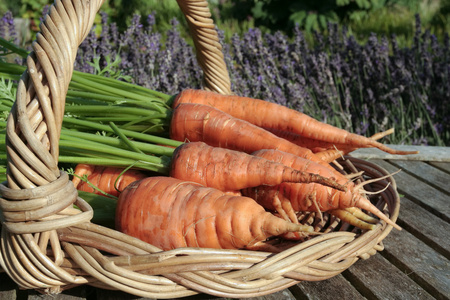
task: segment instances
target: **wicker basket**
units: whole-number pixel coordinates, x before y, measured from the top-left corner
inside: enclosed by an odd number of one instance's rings
[[[115,289],[143,297],[158,298],[176,298],[202,293],[223,297],[241,298],[266,295],[284,289],[301,281],[315,281],[327,279],[340,273],[361,258],[365,259],[383,249],[382,241],[393,227],[381,221],[374,230],[362,232],[325,213],[322,221],[312,213],[303,216],[302,221],[314,225],[317,231],[326,233],[292,246],[277,254],[242,250],[226,250],[187,248],[165,251],[119,232],[91,223],[93,210],[77,193],[67,175],[58,169],[58,146],[66,95],[78,46],[86,36],[103,1],[99,0],[58,0],[51,8],[33,45],[33,52],[27,57],[27,70],[20,79],[16,102],[8,118],[7,129],[8,181],[0,185],[2,228],[0,265],[22,289],[35,289],[45,293],[57,293],[65,289],[84,284],[107,289]],[[206,0],[179,0],[180,6],[186,16],[194,37],[199,63],[204,71],[205,87],[224,94],[230,93],[230,83],[217,37]],[[389,178],[369,185],[376,191],[390,183],[386,190],[371,200],[395,222],[399,211],[399,200],[394,179]],[[348,173],[365,171],[363,180],[388,175],[385,170],[369,162],[348,157],[340,163]],[[32,123],[27,107],[30,102],[37,102],[44,119],[38,124]],[[73,209],[73,203],[83,211]]]

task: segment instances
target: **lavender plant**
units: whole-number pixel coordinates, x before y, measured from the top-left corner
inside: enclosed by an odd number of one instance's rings
[[[280,33],[266,35],[262,38],[257,30],[250,31],[241,38],[234,36],[231,49],[236,64],[244,67],[231,69],[232,79],[239,79],[233,88],[236,93],[285,104],[331,124],[362,134],[369,135],[395,126],[396,132],[389,142],[398,143],[448,145],[449,131],[449,58],[448,36],[443,44],[439,44],[436,38],[428,33],[420,31],[420,20],[417,19],[415,44],[410,48],[399,49],[394,36],[390,39],[371,35],[365,44],[359,44],[353,36],[348,34],[345,28],[339,29],[337,25],[329,24],[329,36],[316,35],[314,49],[308,46],[302,33],[296,27],[292,41]],[[274,94],[275,87],[282,89],[281,95]]]
[[[295,27],[291,38],[282,33],[264,34],[255,27],[241,36],[234,34],[229,44],[223,41],[224,33],[219,31],[222,41],[225,58],[228,67],[233,90],[236,94],[272,101],[306,113],[324,122],[364,135],[369,135],[394,127],[397,132],[382,142],[399,144],[450,145],[450,40],[448,34],[442,43],[427,31],[422,31],[419,17],[417,17],[415,37],[411,47],[400,48],[394,36],[388,37],[372,34],[365,43],[360,43],[346,29],[335,24],[328,24],[327,36],[318,33],[314,34],[314,46],[308,44],[301,30]],[[133,83],[167,94],[174,94],[185,88],[201,88],[201,70],[196,61],[195,52],[188,41],[181,37],[177,20],[173,18],[171,30],[164,36],[154,30],[154,15],[149,15],[145,23],[137,15],[125,32],[119,32],[115,23],[108,24],[106,14],[102,14],[102,32],[98,37],[93,30],[79,48],[75,69],[91,73],[103,72],[105,76],[123,76]]]
[[[116,69],[120,71],[121,76],[130,78],[133,83],[168,94],[173,94],[182,89],[190,87],[195,88],[200,88],[201,78],[201,69],[196,63],[195,53],[192,47],[188,45],[187,41],[181,37],[178,28],[179,24],[176,19],[171,20],[172,27],[167,33],[165,43],[162,42],[163,37],[160,33],[153,30],[155,15],[149,15],[147,19],[147,25],[142,24],[139,15],[134,15],[130,26],[123,32],[119,32],[115,23],[108,24],[106,14],[102,12],[102,30],[99,38],[95,34],[95,28],[93,28],[88,36],[79,47],[75,68],[80,71],[92,73],[99,73],[104,68],[108,67],[107,57],[116,57]],[[99,68],[95,68],[92,64],[97,59]]]

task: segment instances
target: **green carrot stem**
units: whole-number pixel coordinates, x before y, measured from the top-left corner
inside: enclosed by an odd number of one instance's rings
[[[62,139],[67,136],[71,136],[76,137],[80,139],[88,140],[104,144],[115,147],[120,147],[124,145],[119,139],[112,137],[78,131],[68,130],[63,128],[61,132]],[[172,156],[174,150],[173,148],[135,141],[132,141],[133,145],[140,150],[148,154],[151,154],[163,156]]]
[[[84,141],[80,139],[71,137],[65,137],[60,140],[59,144],[62,146],[77,148],[81,151],[91,151],[101,153],[105,153],[121,157],[126,158],[143,161],[154,164],[158,166],[165,167],[163,162],[160,157],[144,154],[134,152],[126,150],[113,147],[99,143],[90,141]]]
[[[149,94],[166,101],[172,96],[156,91],[137,85],[102,76],[95,75],[78,71],[74,71],[72,75],[78,76],[78,75],[82,76],[87,79],[96,81],[101,82],[106,85],[116,85],[118,88],[119,82],[121,88],[128,88],[129,92],[134,93],[138,92],[143,95],[147,95]]]
[[[69,84],[69,89],[72,89],[84,91],[95,93],[102,94],[106,96],[116,96],[116,94],[111,91],[105,90],[100,90],[96,87],[92,85],[86,85],[78,82],[72,81]]]
[[[102,123],[105,122],[107,123],[111,121],[120,122],[129,122],[129,123],[133,122],[134,123],[133,124],[142,122],[146,120],[147,120],[147,118],[139,118],[139,121],[135,122],[137,118],[135,117],[137,116],[129,115],[125,116],[114,114],[115,115],[104,116],[106,117],[99,116],[95,116],[83,117],[84,120],[86,120],[98,122]],[[120,127],[124,127],[123,123]],[[132,124],[131,125],[127,123],[127,125],[131,126]],[[153,118],[148,119],[152,120]]]
[[[3,72],[7,73],[11,75],[22,75],[26,68],[27,67],[23,66],[13,63],[9,63],[0,61],[0,71]]]
[[[115,122],[109,122],[110,127],[111,127],[116,134],[120,138],[122,142],[126,144],[132,151],[144,154],[144,153],[133,144],[121,131],[114,123]]]
[[[167,118],[167,114],[171,112],[169,111],[156,113],[153,111],[145,109],[133,107],[128,107],[108,105],[66,105],[65,111],[68,113],[87,113],[90,115],[98,113],[105,115],[113,114],[115,113],[119,115],[126,115],[128,114],[138,116],[146,116],[150,117],[154,119],[163,119]]]
[[[59,155],[59,163],[79,164],[80,163],[85,164],[100,165],[104,166],[127,167],[132,165],[136,168],[155,172],[159,173],[163,175],[169,175],[169,169],[165,167],[158,167],[154,165],[144,162],[131,160],[127,159],[107,158],[85,157],[79,156],[79,153],[77,151],[77,155],[73,156],[67,155]]]
[[[122,101],[124,102],[128,100],[127,98],[110,96],[105,95],[93,92],[89,92],[78,90],[68,90],[67,95],[67,97],[71,98],[72,97],[76,99],[77,98],[84,98],[92,100],[100,100],[106,102],[111,102],[116,103]],[[68,102],[70,101],[65,101]]]
[[[127,123],[121,125],[121,128],[135,131],[145,133],[153,132],[154,131],[154,129],[159,128],[160,130],[155,130],[156,131],[157,132],[161,130],[161,129],[168,126],[169,121],[165,122],[163,121],[165,120],[158,120],[162,122],[160,123],[154,122],[157,120],[151,120],[147,118],[135,118],[134,120],[130,120],[129,119]],[[154,124],[150,127],[149,124],[143,123],[146,121],[152,121]],[[141,129],[137,129],[137,127],[142,127],[142,123],[146,125],[146,128]],[[141,124],[140,126],[138,125]]]
[[[100,91],[110,93],[132,99],[140,100],[150,104],[154,102],[149,101],[149,97],[144,96],[139,94],[134,94],[123,89],[121,89],[105,85],[100,84],[97,82],[92,81],[81,76],[75,76],[75,73],[72,77],[72,81],[82,84],[85,88],[90,87],[90,88],[94,88]],[[157,110],[159,109],[162,113],[161,109],[162,103],[158,104],[154,103],[154,109]]]
[[[18,80],[20,79],[20,75],[16,75],[8,73],[0,72],[0,77],[5,79],[12,80]]]
[[[97,90],[93,89],[95,92],[89,92],[78,90],[68,90],[66,103],[92,104],[93,100],[97,100],[103,102],[118,104],[130,104],[149,109],[154,109],[154,104],[132,99],[110,95],[99,94]]]
[[[121,124],[120,126],[122,130],[128,130],[141,133],[144,134],[161,133],[168,128],[165,124],[146,124],[138,125],[140,124],[133,125]],[[159,134],[156,136],[161,137],[161,135]]]
[[[1,46],[19,55],[24,58],[27,57],[28,53],[26,50],[19,47],[8,41],[3,38],[0,37],[0,46]]]
[[[134,163],[134,161],[125,159],[110,159],[102,157],[101,158],[95,157],[74,156],[66,155],[60,155],[58,158],[59,163],[63,163],[80,164],[80,163],[96,165],[107,166],[127,166]],[[63,151],[61,152],[66,152],[62,146],[61,148]],[[66,151],[70,153],[70,150]]]
[[[181,142],[165,138],[155,136],[129,130],[125,130],[121,131],[128,137],[138,139],[142,141],[149,142],[156,144],[178,147],[180,145],[184,143]],[[70,126],[70,124],[93,129],[101,131],[109,132],[113,133],[112,129],[109,126],[88,121],[70,118],[66,118],[62,121]]]
[[[117,166],[126,167],[131,164],[135,165],[136,160],[118,157],[107,153],[97,152],[89,150],[72,147],[60,146],[60,157],[66,157],[66,161],[65,159],[64,162],[73,164],[76,163],[80,163],[80,160],[89,160],[93,164],[98,165],[102,165],[113,164],[110,166]],[[143,162],[144,163],[153,170],[158,171],[159,167],[149,163]],[[72,158],[74,157],[79,158],[72,162],[67,160],[67,157]],[[63,160],[59,160],[59,162],[63,162]]]
[[[65,163],[76,164],[81,163],[99,165],[125,167],[132,165],[137,168],[153,171],[165,175],[169,174],[169,169],[170,159],[166,157],[160,157],[161,163],[157,164],[148,161],[148,159],[144,160],[138,160],[131,158],[121,157],[105,154],[101,152],[94,152],[93,150],[81,149],[70,144],[70,146],[64,145],[68,143],[64,141],[60,147],[61,154],[58,159],[58,163]]]

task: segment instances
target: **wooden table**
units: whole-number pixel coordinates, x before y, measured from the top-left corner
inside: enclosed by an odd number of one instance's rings
[[[371,150],[357,151],[351,155],[369,159],[389,171],[403,170],[395,176],[401,198],[401,206],[398,224],[403,227],[402,231],[393,230],[383,242],[385,249],[366,260],[361,260],[339,275],[321,282],[302,282],[283,291],[256,299],[334,299],[450,299],[450,291],[450,148],[436,147],[420,147],[421,154],[408,157],[393,157]],[[74,288],[56,296],[42,295],[32,290],[19,290],[16,285],[4,272],[0,277],[0,300],[15,299],[65,299],[95,300],[106,299],[143,299],[117,291],[100,290],[87,286]],[[220,299],[205,294],[181,299]]]

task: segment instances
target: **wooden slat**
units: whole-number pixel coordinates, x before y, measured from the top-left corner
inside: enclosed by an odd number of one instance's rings
[[[96,299],[99,300],[120,300],[124,299],[137,300],[141,300],[148,299],[150,298],[145,298],[129,294],[122,291],[116,290],[112,290],[96,289]]]
[[[450,162],[450,147],[424,146],[402,145],[386,145],[394,149],[400,150],[415,151],[419,151],[419,154],[405,155],[394,155],[387,153],[375,148],[367,148],[359,149],[355,151],[351,152],[351,156],[363,159],[376,159],[399,160],[408,160],[429,161],[433,161]]]
[[[450,294],[450,262],[440,254],[405,230],[400,231],[394,230],[385,238],[385,250],[381,253],[402,272],[412,279],[426,290],[437,299],[447,299]]]
[[[424,162],[418,161],[406,161],[394,160],[389,162],[416,177],[420,177],[420,180],[425,182],[450,195],[450,174],[443,171],[431,165]]]
[[[446,162],[430,162],[428,163],[432,165],[437,168],[438,168],[443,171],[450,174],[450,163]]]
[[[257,297],[245,298],[247,300],[281,300],[279,299],[288,300],[296,300],[296,299],[289,289],[285,289],[285,290],[271,294],[259,297]],[[244,300],[244,298],[242,298],[240,299]]]
[[[62,293],[54,295],[50,294],[50,295],[45,294],[45,295],[38,292],[34,290],[28,290],[28,296],[27,300],[84,300],[89,299],[86,290],[85,286],[81,286],[73,288],[72,288],[62,292]]]
[[[400,172],[393,176],[397,184],[399,193],[405,195],[410,199],[428,209],[449,223],[450,219],[450,197],[446,194],[434,188],[406,172]],[[399,168],[385,161],[379,160],[374,160],[372,161],[389,172],[397,172]]]
[[[18,298],[18,288],[16,284],[13,280],[11,280],[7,273],[3,272],[4,273],[0,273],[0,299],[5,300],[14,300]]]
[[[399,219],[397,223],[436,251],[443,255],[448,259],[450,259],[450,224],[412,202],[411,200],[402,196],[401,201]]]
[[[337,275],[329,279],[321,281],[315,282],[302,282],[288,289],[294,294],[297,299],[325,300],[348,299],[361,300],[366,299],[358,291],[354,286],[341,275]]]
[[[380,255],[375,255],[366,260],[359,261],[343,273],[346,278],[351,282],[353,286],[356,286],[367,299],[433,299],[435,298],[426,291],[405,274]]]

